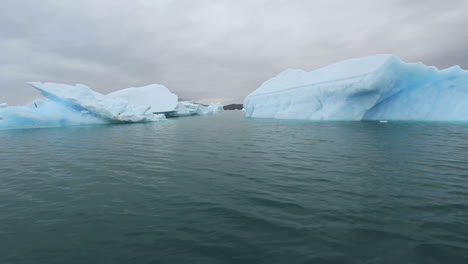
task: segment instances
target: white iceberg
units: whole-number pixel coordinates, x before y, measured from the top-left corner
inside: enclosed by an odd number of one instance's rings
[[[91,124],[102,124],[107,123],[106,121],[93,115],[82,113],[59,102],[48,100],[37,100],[30,105],[22,106],[12,106],[0,109],[0,129],[32,128],[69,126]]]
[[[108,96],[125,100],[134,105],[146,105],[151,107],[151,112],[155,113],[158,112],[158,113],[172,111],[175,109],[178,103],[178,99],[177,94],[171,93],[169,89],[162,85],[156,84],[153,84],[141,87],[136,87],[128,88],[116,91],[108,94]]]
[[[40,91],[49,100],[37,100],[29,105],[23,106],[13,106],[0,108],[0,129],[23,128],[48,127],[90,124],[117,123],[148,122],[156,121],[165,119],[164,115],[153,114],[150,110],[151,107],[146,105],[134,105],[125,100],[101,94],[92,90],[87,86],[78,84],[74,86],[63,84],[49,83],[31,82],[30,85]]]
[[[65,126],[91,124],[150,122],[164,120],[166,115],[174,116],[206,115],[220,113],[223,109],[221,104],[212,104],[205,106],[190,102],[177,102],[177,95],[173,94],[164,86],[155,84],[137,88],[128,88],[105,95],[94,91],[87,86],[79,84],[74,86],[64,84],[31,82],[30,85],[41,92],[48,100],[37,100],[27,106],[10,106],[0,103],[0,129],[27,128]]]
[[[87,86],[79,84],[74,86],[63,84],[50,83],[30,82],[29,84],[41,92],[46,97],[54,101],[62,103],[80,112],[86,111],[85,112],[96,117],[112,123],[139,122],[145,122],[156,121],[161,118],[149,111],[151,107],[146,105],[134,105],[125,100],[115,98],[101,94],[92,90]]]
[[[220,103],[212,103],[208,105],[208,107],[211,111],[211,114],[216,114],[220,113],[224,111],[223,105]]]
[[[198,105],[194,104],[187,104],[183,102],[179,102],[173,112],[167,113],[166,115],[170,117],[180,117],[187,116],[196,115],[197,109],[198,109]]]
[[[178,95],[171,93],[169,89],[162,85],[153,84],[147,86],[135,88],[129,88],[121,90],[108,94],[108,96],[125,100],[136,105],[147,105],[151,106],[151,111],[154,113],[162,113],[169,117],[178,117],[198,115],[210,115],[219,113],[223,111],[223,106],[218,103],[211,103],[210,105],[206,106],[189,101],[178,102]]]
[[[343,61],[308,73],[302,70],[286,70],[275,77],[265,82],[256,90],[246,97],[244,104],[247,117],[265,118],[317,120],[468,120],[468,105],[465,100],[468,96],[468,72],[457,66],[442,70],[419,63],[405,63],[395,56],[389,55],[378,55],[368,57]]]
[[[0,103],[0,108],[4,108],[8,107],[8,104],[6,103]]]
[[[184,101],[178,103],[174,111],[166,114],[169,117],[179,117],[195,115],[211,115],[220,113],[224,111],[223,108],[222,104],[218,103],[211,103],[210,105],[206,106],[192,102],[193,101]]]

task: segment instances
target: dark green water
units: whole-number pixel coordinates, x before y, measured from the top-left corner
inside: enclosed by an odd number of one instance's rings
[[[293,122],[244,119],[238,111],[215,116],[184,118],[161,123],[67,128],[0,131],[0,263],[369,263],[468,263],[468,125],[443,123],[311,122]]]

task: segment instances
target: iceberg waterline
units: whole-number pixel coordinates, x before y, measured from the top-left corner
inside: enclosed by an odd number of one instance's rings
[[[184,116],[178,113],[177,95],[173,94],[165,87],[161,85],[152,85],[136,88],[129,88],[106,95],[94,91],[87,86],[79,84],[73,86],[64,84],[32,82],[28,83],[48,99],[44,100],[37,100],[26,106],[9,106],[4,103],[0,104],[0,129],[31,128],[95,124],[118,123],[151,122],[165,120],[165,115],[159,112],[172,112],[174,116]],[[204,111],[200,110],[195,113],[199,115],[219,113],[211,108],[199,105],[199,109],[207,109]]]
[[[394,55],[377,55],[368,57],[343,61],[308,73],[302,70],[286,70],[275,77],[265,82],[256,90],[246,97],[244,104],[247,117],[262,118],[316,120],[433,120],[468,121],[468,72],[457,66],[442,70],[419,63],[406,63]]]
[[[245,98],[243,110],[247,117],[263,118],[318,120],[431,120],[468,121],[468,72],[457,66],[442,70],[419,63],[406,63],[393,55],[377,55],[368,57],[343,61],[311,72],[290,69],[263,83],[260,87]],[[101,94],[84,85],[73,85],[33,82],[29,84],[41,92],[48,100],[37,100],[26,106],[9,106],[5,103],[0,103],[0,129],[60,126],[109,123],[146,122],[164,120],[166,116],[171,117],[214,114],[223,111],[222,104],[212,104],[205,106],[191,102],[178,102],[177,97],[164,86],[155,84],[142,87],[124,89],[107,95]]]

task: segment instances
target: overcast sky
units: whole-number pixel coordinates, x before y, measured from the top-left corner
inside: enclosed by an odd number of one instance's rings
[[[289,68],[315,69],[345,59],[383,53],[394,54],[409,62],[419,61],[442,68],[459,65],[468,70],[468,0],[390,0],[386,1],[364,0],[225,0],[79,0],[2,0],[0,11],[0,100],[11,104],[26,103],[37,97],[38,93],[24,83],[28,81],[45,81],[71,84],[82,83],[102,93],[154,83],[163,84],[182,98],[198,99],[203,102],[220,101],[224,103],[241,102],[246,95],[260,86],[262,82]]]

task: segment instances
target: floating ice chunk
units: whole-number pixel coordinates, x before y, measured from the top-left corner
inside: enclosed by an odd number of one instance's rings
[[[169,91],[166,87],[159,85],[150,85],[138,88],[129,88],[105,95],[94,91],[87,86],[78,84],[74,86],[64,84],[31,82],[30,85],[41,92],[49,100],[37,100],[26,106],[9,107],[5,104],[0,104],[0,129],[46,127],[108,123],[151,122],[165,119],[165,114],[154,114],[163,112],[170,116],[205,115],[218,113],[224,110],[221,104],[211,104],[207,107],[191,102],[177,102],[177,96]]]
[[[174,111],[175,112],[170,113],[169,116],[174,117],[178,117],[195,115],[197,111],[192,108],[190,108],[185,104],[181,102],[179,102],[176,107]]]
[[[101,94],[92,90],[87,86],[79,84],[74,86],[63,84],[49,83],[31,82],[30,85],[38,90],[46,97],[54,101],[59,102],[79,112],[83,111],[87,111],[89,114],[108,122],[122,123],[123,122],[146,122],[161,120],[161,116],[155,115],[149,110],[151,106],[141,105],[136,106],[125,100]]]
[[[47,100],[36,100],[33,104],[24,106],[12,106],[0,109],[0,116],[3,120],[0,121],[0,129],[32,128],[67,126],[90,124],[102,124],[107,122],[102,119],[91,115],[85,115],[58,102]]]
[[[108,94],[109,96],[125,100],[136,105],[147,105],[151,106],[151,112],[163,113],[169,117],[177,117],[197,115],[207,115],[219,113],[223,111],[222,104],[211,104],[208,106],[204,106],[190,101],[178,102],[178,97],[169,91],[169,89],[164,86],[156,84],[146,86],[137,88],[129,88],[121,90]]]
[[[224,111],[223,105],[219,103],[211,103],[208,107],[212,112],[212,114],[215,114],[220,113]]]
[[[182,102],[179,102],[176,108],[173,112],[167,114],[167,116],[172,117],[190,116],[193,115],[210,115],[219,113],[223,111],[223,107],[222,105],[218,103],[214,104],[213,103],[207,106],[195,103],[191,101],[186,101]]]
[[[244,104],[247,117],[318,120],[468,120],[468,105],[465,101],[468,96],[468,72],[458,67],[454,67],[440,71],[433,67],[428,67],[421,63],[405,63],[395,56],[389,55],[377,55],[368,57],[343,61],[311,72],[306,72],[302,70],[286,70],[275,77],[265,82],[256,90],[246,97]]]
[[[46,83],[34,82],[29,84],[40,91],[49,100],[37,100],[28,105],[22,106],[13,106],[0,108],[0,129],[27,128],[64,126],[91,124],[116,123],[141,122],[147,122],[165,119],[165,115],[155,115],[150,111],[150,106],[144,105],[135,105],[131,104],[127,101],[98,93],[83,85],[78,85],[72,86],[64,84]]]
[[[156,84],[152,84],[146,86],[140,87],[136,87],[128,88],[114,92],[107,95],[109,96],[125,100],[132,104],[137,105],[146,105],[151,107],[151,112],[164,112],[173,111],[176,107],[178,103],[178,99],[177,94],[171,93],[169,89],[162,85]]]
[[[219,113],[223,111],[222,105],[221,104],[217,104],[211,103],[210,105],[206,106],[192,103],[184,102],[185,106],[191,109],[195,110],[196,115],[210,115]]]

